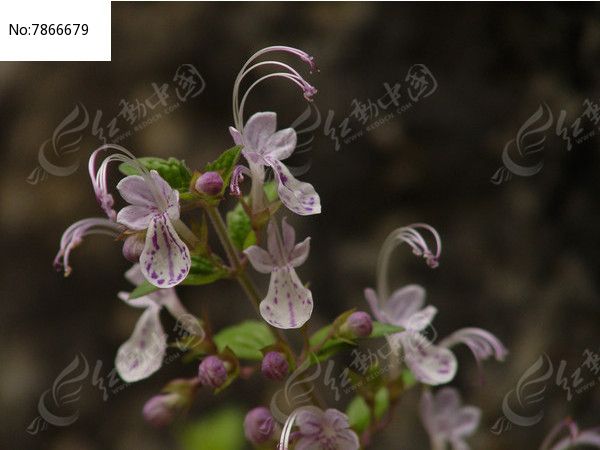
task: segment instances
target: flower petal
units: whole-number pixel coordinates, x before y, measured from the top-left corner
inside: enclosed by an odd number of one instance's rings
[[[289,255],[293,251],[296,240],[296,235],[295,230],[287,221],[287,217],[283,217],[282,222],[281,220],[282,234],[283,241],[285,252]]]
[[[481,411],[479,408],[472,406],[466,406],[457,411],[453,418],[453,429],[452,431],[455,438],[460,438],[472,435],[478,428],[481,417]]]
[[[229,130],[229,131],[236,145],[243,145],[243,138],[241,133],[235,128],[231,126],[230,125]]]
[[[251,116],[244,127],[243,134],[244,145],[253,151],[261,153],[265,149],[265,145],[269,137],[275,133],[276,129],[276,113],[272,112],[259,112]]]
[[[306,215],[319,214],[321,210],[320,198],[311,184],[300,181],[293,177],[288,168],[278,160],[270,157],[265,157],[265,161],[273,168],[278,184],[278,191],[280,199],[288,209],[300,215]]]
[[[270,324],[278,328],[288,329],[299,328],[310,318],[313,308],[313,303],[311,291],[302,285],[294,269],[290,266],[283,267],[274,267],[271,276],[269,288],[267,295],[260,305],[260,312],[264,319]]]
[[[129,340],[122,344],[117,353],[115,364],[117,370],[122,379],[127,382],[134,382],[146,378],[156,371],[161,367],[167,346],[167,338],[161,325],[159,317],[160,307],[156,306],[147,308],[138,321],[136,325],[133,333]]]
[[[292,128],[287,128],[276,132],[267,139],[263,153],[264,156],[269,156],[278,160],[284,160],[292,154],[296,146],[297,140],[297,136],[295,130]]]
[[[295,245],[289,257],[289,264],[293,267],[297,267],[301,265],[305,262],[308,257],[310,249],[310,237],[307,237],[304,241]]]
[[[147,229],[153,216],[157,211],[155,207],[136,205],[131,205],[123,208],[117,213],[117,222],[123,225],[129,229],[139,231]]]
[[[140,257],[141,270],[145,278],[152,284],[158,287],[165,288],[174,286],[181,282],[187,275],[191,267],[189,249],[177,234],[166,213],[155,215],[152,219],[147,234],[144,249]]]
[[[145,279],[141,271],[139,263],[135,263],[125,274],[125,277],[129,282],[135,286],[142,284]]]
[[[273,269],[273,262],[271,257],[269,253],[260,247],[255,245],[253,245],[244,250],[244,251],[254,269],[261,273],[271,273]]]
[[[437,313],[437,309],[433,306],[429,306],[411,315],[407,320],[403,321],[403,325],[406,329],[414,332],[423,330],[430,325],[433,319]]]
[[[455,376],[457,369],[457,362],[453,353],[446,348],[435,346],[423,336],[416,333],[408,332],[403,332],[396,335],[401,341],[405,354],[405,359],[406,363],[415,377],[424,384],[435,385],[444,384],[450,382]]]
[[[117,185],[117,189],[124,200],[133,205],[152,207],[156,207],[156,200],[152,191],[144,177],[140,175],[131,175],[122,179]]]
[[[168,289],[160,289],[155,295],[159,296],[161,305],[164,306],[177,322],[177,326],[180,326],[190,334],[204,338],[205,333],[201,323],[196,317],[189,312],[181,302],[174,288],[170,288]]]
[[[454,332],[440,342],[440,346],[449,348],[460,343],[467,345],[473,353],[478,362],[494,356],[496,360],[503,361],[509,352],[499,339],[491,333],[485,330],[478,328],[464,328]]]
[[[410,284],[395,291],[385,303],[383,307],[384,313],[387,317],[388,323],[399,326],[405,326],[406,322],[418,311],[422,308],[425,302],[425,288],[415,284]]]

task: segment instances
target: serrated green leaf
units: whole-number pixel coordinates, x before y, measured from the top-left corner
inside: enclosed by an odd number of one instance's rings
[[[239,407],[232,407],[212,413],[198,421],[188,424],[180,431],[178,439],[183,450],[197,450],[201,449],[220,450],[240,450],[244,448],[243,423],[244,417]]]
[[[228,346],[239,359],[262,360],[263,355],[260,350],[263,348],[274,344],[275,340],[269,328],[264,322],[258,321],[246,321],[236,325],[228,327],[222,330],[214,336],[214,341],[219,351],[223,351]]]
[[[229,275],[227,271],[221,267],[217,265],[210,259],[206,257],[198,255],[191,255],[191,266],[189,274],[181,284],[188,285],[203,285],[212,283]]]
[[[225,151],[214,161],[205,166],[204,172],[213,171],[219,172],[224,182],[224,186],[228,186],[234,168],[239,158],[241,152],[242,146],[235,146]]]
[[[350,426],[352,428],[359,433],[362,433],[370,425],[371,419],[371,412],[366,402],[362,396],[356,396],[350,403],[347,408],[346,413],[348,417]]]
[[[186,166],[184,161],[180,161],[175,158],[166,159],[153,157],[142,157],[137,159],[147,170],[156,170],[162,178],[166,180],[172,188],[182,191],[188,191],[192,174]],[[121,163],[118,169],[125,175],[139,175],[140,173],[138,169],[129,163]]]

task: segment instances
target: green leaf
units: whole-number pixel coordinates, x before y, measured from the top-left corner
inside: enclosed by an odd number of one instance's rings
[[[418,383],[414,375],[410,370],[406,369],[401,373],[401,378],[403,383],[404,389],[409,389]]]
[[[220,450],[240,450],[244,448],[243,424],[244,417],[239,407],[229,407],[206,416],[198,421],[188,424],[179,432],[179,440],[182,450],[197,450],[201,449]]]
[[[191,255],[191,266],[189,274],[182,283],[185,285],[203,285],[212,283],[220,279],[225,278],[229,275],[225,269],[217,265],[210,259],[206,257],[198,255]]]
[[[177,160],[176,158],[170,158],[166,160],[162,158],[150,157],[142,157],[137,159],[147,170],[156,170],[162,178],[166,180],[172,188],[182,191],[188,191],[190,182],[192,176],[184,161]],[[128,163],[123,163],[119,166],[119,170],[125,175],[140,175],[139,169]]]
[[[268,326],[263,321],[246,321],[236,325],[228,327],[222,330],[214,336],[214,341],[220,353],[228,346],[238,358],[253,360],[262,360],[263,355],[260,350],[263,348],[274,344],[275,340]]]
[[[227,228],[228,234],[237,248],[242,251],[247,247],[243,246],[248,242],[254,242],[256,241],[255,237],[251,237],[254,233],[252,227],[251,220],[244,210],[241,204],[238,204],[233,210],[228,212],[226,216]]]
[[[389,390],[385,387],[381,387],[376,393],[374,399],[374,411],[376,419],[379,420],[383,417],[388,410],[390,405],[390,395]]]
[[[224,187],[229,185],[230,179],[234,168],[239,158],[241,152],[242,146],[235,146],[223,152],[218,159],[210,163],[205,166],[204,172],[212,171],[219,172],[224,182]]]
[[[158,290],[159,288],[153,285],[145,279],[141,284],[134,289],[130,294],[129,299],[135,299],[149,294]]]
[[[392,334],[398,333],[404,331],[403,327],[387,324],[375,321],[373,321],[373,330],[371,334],[368,338],[374,338],[383,337]]]
[[[371,421],[371,412],[366,402],[362,396],[356,396],[350,403],[347,408],[346,413],[348,417],[350,426],[352,428],[359,433],[362,433],[369,425]]]

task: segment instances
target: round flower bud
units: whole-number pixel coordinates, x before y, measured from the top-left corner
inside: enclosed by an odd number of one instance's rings
[[[246,438],[253,444],[256,445],[264,444],[273,438],[275,433],[275,422],[269,410],[264,407],[257,407],[248,412],[244,421],[244,430]]]
[[[125,258],[129,261],[134,263],[138,262],[141,254],[144,248],[145,243],[142,236],[135,234],[127,237],[124,242],[122,251]]]
[[[263,359],[261,369],[263,375],[267,378],[271,380],[280,381],[284,379],[288,373],[289,366],[286,359],[282,353],[273,351],[266,354]]]
[[[198,375],[201,384],[215,389],[220,387],[226,382],[228,374],[224,362],[216,356],[209,356],[202,360],[199,366]]]
[[[358,311],[351,314],[346,321],[345,326],[349,333],[356,337],[368,337],[372,333],[373,327],[372,320],[369,314],[362,311]]]
[[[173,420],[177,411],[178,398],[177,394],[171,393],[167,394],[163,394],[155,395],[146,402],[143,408],[143,415],[146,421],[156,427],[163,427],[169,425]]]
[[[202,193],[213,196],[217,195],[222,192],[223,184],[223,180],[219,173],[212,171],[202,174],[196,181],[195,186],[196,190]]]

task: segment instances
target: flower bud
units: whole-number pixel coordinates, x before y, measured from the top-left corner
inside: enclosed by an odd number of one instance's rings
[[[155,395],[146,402],[143,408],[143,415],[146,421],[156,427],[163,427],[169,425],[173,420],[177,411],[179,401],[177,393],[168,393],[164,394]]]
[[[363,311],[358,311],[353,313],[349,316],[344,324],[341,328],[341,331],[349,334],[353,337],[368,337],[372,333],[373,327],[372,320],[369,314]]]
[[[202,385],[214,388],[215,389],[221,387],[226,382],[228,374],[224,362],[216,356],[209,356],[202,360],[199,366],[198,375],[200,381]]]
[[[145,243],[143,237],[137,234],[126,237],[124,242],[122,251],[125,258],[129,261],[134,263],[138,262],[141,254],[144,248]]]
[[[287,361],[283,354],[279,352],[272,351],[267,353],[264,357],[262,361],[261,371],[264,376],[269,379],[276,381],[280,381],[284,379],[288,373],[289,366]]]
[[[246,438],[253,444],[256,445],[264,444],[273,438],[275,433],[275,422],[269,410],[264,407],[256,407],[247,413],[244,422],[244,430]]]
[[[196,181],[195,186],[196,190],[202,193],[213,196],[220,194],[223,188],[223,180],[219,173],[213,171],[202,174]]]

